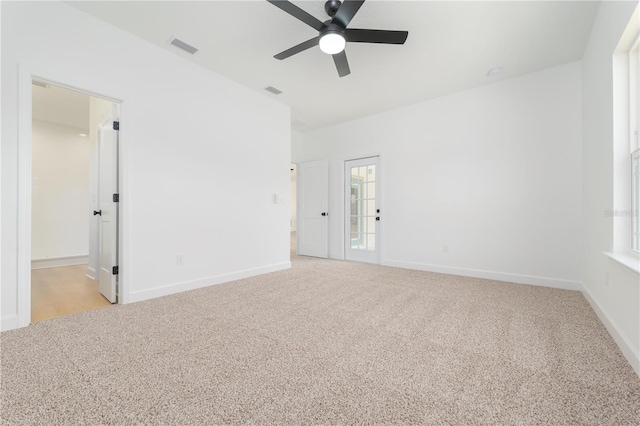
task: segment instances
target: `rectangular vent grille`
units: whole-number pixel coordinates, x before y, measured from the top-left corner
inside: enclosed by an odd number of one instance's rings
[[[282,93],[282,91],[272,86],[269,86],[264,88],[264,90],[265,90],[276,95],[278,95]]]
[[[191,54],[195,54],[198,50],[198,49],[176,38],[173,38],[170,43],[171,44]]]

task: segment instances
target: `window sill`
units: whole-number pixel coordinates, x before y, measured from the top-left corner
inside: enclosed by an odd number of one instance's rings
[[[638,254],[631,252],[602,252],[607,256],[614,261],[633,272],[640,275],[640,257]]]

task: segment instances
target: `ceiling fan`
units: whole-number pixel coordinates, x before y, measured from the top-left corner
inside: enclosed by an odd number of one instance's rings
[[[340,78],[350,74],[350,69],[344,49],[346,42],[376,43],[389,44],[404,44],[408,35],[408,31],[399,31],[347,28],[348,25],[363,4],[365,0],[345,0],[341,2],[337,0],[328,0],[323,7],[331,19],[323,22],[303,10],[289,1],[285,0],[267,0],[280,9],[310,26],[319,32],[318,36],[301,43],[274,56],[274,58],[282,60],[315,46],[318,45],[322,51],[332,55]]]

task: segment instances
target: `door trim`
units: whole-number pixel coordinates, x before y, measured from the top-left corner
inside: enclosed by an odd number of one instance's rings
[[[98,92],[79,88],[75,85],[65,81],[64,76],[52,77],[48,72],[36,72],[30,67],[19,63],[18,68],[18,184],[17,201],[18,209],[17,214],[16,269],[17,327],[25,327],[31,323],[31,232],[32,210],[31,202],[32,192],[32,80],[36,79],[53,85],[80,92],[112,102],[120,105],[120,120],[124,123],[127,112],[124,99],[105,95]],[[122,296],[117,303],[128,303],[130,292],[128,286],[129,278],[128,226],[129,220],[128,201],[128,169],[126,159],[128,155],[127,144],[122,142],[126,139],[126,126],[122,126],[119,135],[120,148],[118,154],[119,169],[118,173],[121,195],[118,210],[120,220],[118,249],[120,270],[119,279],[119,292]]]

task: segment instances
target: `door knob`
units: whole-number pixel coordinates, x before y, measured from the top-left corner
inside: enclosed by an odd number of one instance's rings
[[[101,210],[95,211],[94,209],[93,213],[94,217],[96,215],[100,215],[100,216],[102,215],[102,211]]]
[[[322,212],[321,215],[324,216],[328,216],[328,213],[326,212]]]

